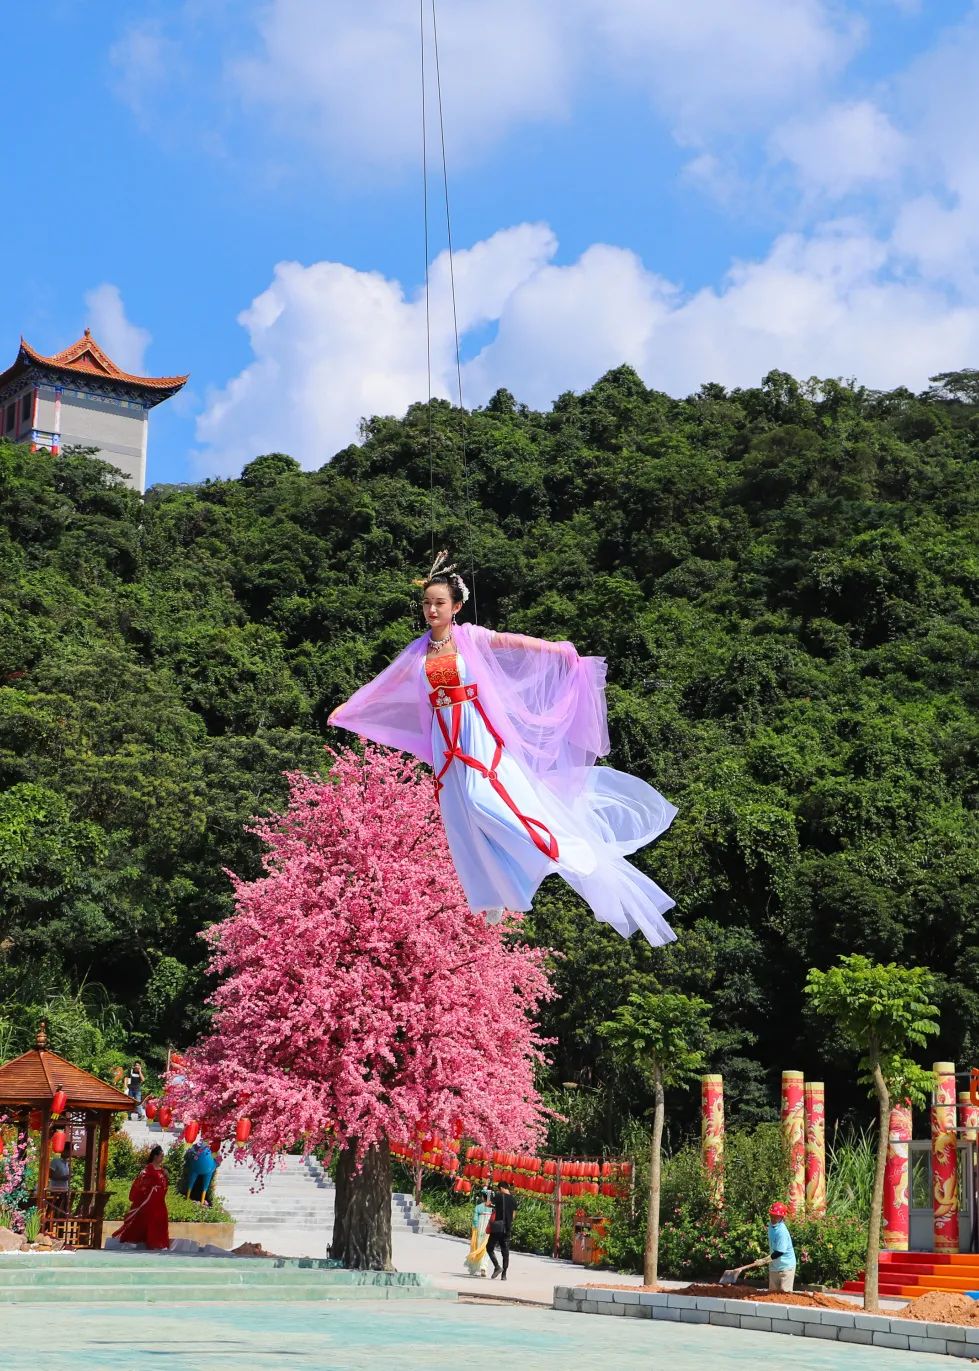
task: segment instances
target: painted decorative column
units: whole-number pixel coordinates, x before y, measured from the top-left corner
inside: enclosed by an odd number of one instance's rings
[[[804,1214],[805,1208],[805,1138],[804,1115],[804,1082],[803,1073],[798,1071],[783,1071],[781,1093],[781,1127],[789,1163],[789,1191],[787,1201],[788,1213],[793,1216]]]
[[[912,1136],[912,1115],[910,1103],[892,1109],[889,1122],[887,1156],[885,1174],[883,1212],[883,1246],[887,1251],[908,1251],[910,1242],[909,1169],[909,1146]]]
[[[723,1203],[724,1183],[723,1169],[725,1124],[724,1117],[723,1077],[718,1074],[702,1076],[701,1081],[701,1114],[702,1134],[701,1141],[702,1161],[707,1175],[710,1192],[715,1205],[719,1207]]]
[[[959,1135],[966,1140],[972,1142],[979,1140],[979,1104],[973,1103],[971,1093],[967,1091],[958,1093],[958,1129],[963,1130]]]
[[[818,1218],[824,1216],[826,1211],[825,1107],[825,1089],[823,1083],[809,1082],[804,1084],[805,1144],[805,1181],[806,1211],[809,1217]]]
[[[956,1088],[954,1063],[940,1062],[933,1066],[935,1080],[931,1107],[933,1214],[934,1252],[959,1252],[959,1210],[956,1119]]]

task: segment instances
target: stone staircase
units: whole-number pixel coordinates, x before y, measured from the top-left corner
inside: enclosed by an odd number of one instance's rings
[[[286,1154],[280,1157],[275,1169],[262,1179],[246,1160],[239,1160],[233,1154],[225,1156],[217,1175],[216,1192],[239,1230],[248,1230],[249,1240],[256,1229],[316,1230],[331,1234],[334,1218],[335,1186],[317,1159]],[[392,1196],[392,1228],[420,1234],[434,1234],[440,1231],[425,1212],[415,1204],[412,1196],[398,1193]],[[181,1136],[178,1129],[162,1130],[158,1124],[132,1118],[122,1126],[135,1146],[143,1148],[159,1143],[168,1149]],[[275,1232],[269,1232],[269,1245],[275,1246]]]
[[[246,1259],[230,1257],[183,1257],[165,1253],[153,1254],[79,1252],[50,1254],[0,1254],[0,1306],[19,1304],[175,1303],[332,1301],[455,1298],[454,1293],[437,1289],[427,1277],[406,1273],[358,1272],[339,1269],[324,1261],[307,1258]]]
[[[932,1290],[968,1295],[979,1302],[979,1255],[966,1253],[962,1254],[882,1251],[879,1258],[879,1295],[911,1299]],[[844,1284],[843,1290],[848,1293],[864,1293],[864,1280],[862,1271],[859,1277]]]

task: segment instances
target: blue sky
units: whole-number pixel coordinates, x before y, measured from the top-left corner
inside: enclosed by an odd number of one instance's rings
[[[627,360],[652,384],[681,395],[708,381],[752,385],[773,365],[804,375],[855,376],[872,386],[923,385],[932,371],[977,363],[979,344],[979,150],[975,145],[979,4],[955,0],[558,0],[438,0],[467,403],[483,403],[499,384],[537,406]],[[42,351],[63,348],[87,325],[119,363],[151,374],[192,373],[187,391],[152,415],[150,481],[235,472],[256,452],[282,448],[314,468],[357,435],[358,418],[425,398],[417,0],[147,0],[138,7],[42,1],[6,15],[8,130],[6,244],[8,271],[0,311],[10,361],[21,332]],[[435,390],[451,393],[453,353],[443,260],[432,267]],[[445,247],[440,205],[432,186],[432,257]]]

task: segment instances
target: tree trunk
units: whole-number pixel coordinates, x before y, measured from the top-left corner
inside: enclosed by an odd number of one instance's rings
[[[873,1065],[873,1080],[878,1099],[878,1133],[874,1184],[868,1232],[865,1272],[864,1307],[869,1312],[877,1312],[879,1308],[879,1251],[891,1105],[890,1096],[879,1062],[875,1061]]]
[[[336,1176],[335,1219],[330,1255],[351,1269],[392,1271],[391,1207],[392,1203],[390,1157],[387,1143],[365,1152],[358,1170],[356,1141],[339,1153]]]
[[[661,1074],[657,1068],[654,1075],[654,1115],[651,1146],[649,1197],[646,1245],[644,1259],[644,1284],[656,1286],[658,1277],[658,1261],[661,1178],[661,1150],[665,1110],[664,1093]]]

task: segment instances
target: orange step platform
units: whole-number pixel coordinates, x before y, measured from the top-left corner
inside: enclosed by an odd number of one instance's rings
[[[879,1294],[900,1298],[911,1298],[922,1295],[931,1290],[968,1294],[979,1301],[979,1254],[965,1254],[914,1252],[882,1252],[880,1256],[879,1279]],[[860,1277],[845,1284],[843,1288],[847,1293],[862,1293],[864,1288],[863,1272]]]

